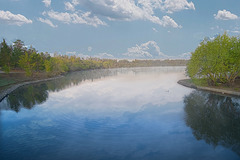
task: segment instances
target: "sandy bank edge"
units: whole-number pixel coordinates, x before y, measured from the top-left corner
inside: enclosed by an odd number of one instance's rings
[[[14,85],[7,89],[2,91],[0,94],[0,102],[7,96],[15,90],[23,86],[32,84],[42,82],[44,82],[57,79],[62,77],[64,76],[59,76],[55,77],[46,79],[44,79],[33,81],[24,82],[19,84]]]
[[[240,96],[240,92],[226,90],[222,89],[218,89],[209,87],[205,87],[197,86],[190,82],[190,79],[182,79],[184,80],[179,80],[177,83],[186,87],[193,88],[193,89],[197,89],[207,91],[214,92],[222,94],[230,95],[235,96]]]

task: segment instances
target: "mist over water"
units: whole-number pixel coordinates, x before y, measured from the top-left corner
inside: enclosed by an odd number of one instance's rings
[[[79,159],[202,159],[240,159],[239,150],[240,136],[239,106],[240,102],[238,98],[219,96],[205,92],[196,91],[177,84],[178,80],[186,78],[184,74],[185,67],[157,67],[155,68],[140,68],[101,70],[75,72],[57,80],[23,87],[15,91],[0,103],[1,112],[0,117],[0,159]],[[211,130],[213,118],[208,117],[215,117],[214,123],[217,127]],[[221,123],[216,123],[220,120],[216,117],[221,117]],[[226,114],[222,116],[223,112],[218,110],[224,110]],[[209,116],[204,116],[206,112]]]

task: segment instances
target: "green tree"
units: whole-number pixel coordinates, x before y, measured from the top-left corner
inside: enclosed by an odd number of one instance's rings
[[[44,62],[45,70],[47,73],[51,72],[52,70],[52,64],[50,60],[45,60]]]
[[[218,85],[218,83],[226,84],[230,85],[234,83],[236,78],[240,75],[240,41],[238,37],[231,37],[225,33],[222,35],[217,36],[214,40],[210,40],[206,39],[200,43],[196,50],[192,54],[192,56],[187,65],[187,73],[191,79],[195,82],[202,82],[200,83],[206,82],[210,85]]]
[[[13,44],[12,60],[13,66],[15,68],[19,67],[19,66],[18,62],[21,55],[25,55],[24,54],[26,50],[26,48],[24,46],[24,42],[18,39],[19,40],[16,40]]]
[[[19,62],[19,66],[25,71],[27,76],[32,76],[34,69],[36,65],[36,64],[33,60],[32,56],[30,55],[26,52],[25,51],[25,55],[20,56]]]
[[[43,57],[39,54],[35,52],[34,52],[30,55],[31,63],[34,64],[34,69],[33,67],[34,71],[39,72],[44,70],[44,62]]]
[[[2,44],[1,42],[0,55],[0,65],[6,73],[9,73],[11,69],[12,57],[12,51],[11,47],[8,46],[4,38]]]
[[[53,69],[52,69],[55,74],[59,74],[69,71],[69,69],[67,65],[67,60],[65,56],[65,58],[61,56],[55,56],[57,57],[52,57],[52,59]]]

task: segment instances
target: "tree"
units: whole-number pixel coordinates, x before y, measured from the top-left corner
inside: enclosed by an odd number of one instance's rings
[[[0,55],[0,65],[6,73],[9,73],[11,68],[12,58],[12,51],[11,49],[7,44],[4,38],[2,44],[1,42]]]
[[[30,55],[26,52],[25,51],[25,55],[20,56],[19,62],[19,66],[25,71],[27,76],[32,76],[34,69],[34,68],[36,65],[36,64],[33,60],[32,56]]]
[[[218,83],[226,84],[230,85],[234,83],[236,78],[240,75],[240,39],[237,37],[231,37],[224,33],[223,35],[219,35],[213,40],[204,39],[193,53],[191,58],[187,65],[187,73],[191,79],[195,82],[199,81],[202,82],[208,82],[209,85],[218,85]]]
[[[26,48],[24,46],[24,42],[18,39],[19,40],[16,40],[13,44],[13,51],[12,55],[13,67],[18,68],[16,67],[20,67],[19,66],[18,62],[21,55],[25,55],[24,54],[26,50]]]
[[[54,63],[53,65],[53,59],[52,58],[48,60],[43,61],[45,62],[44,63],[46,73],[49,73],[53,71],[53,67]]]
[[[39,54],[35,52],[34,52],[30,55],[31,63],[35,64],[34,65],[34,69],[33,67],[34,71],[39,72],[44,70],[44,62],[43,57]]]

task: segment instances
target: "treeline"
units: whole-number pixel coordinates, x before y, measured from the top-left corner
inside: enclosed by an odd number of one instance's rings
[[[224,35],[219,35],[213,40],[206,39],[200,43],[200,44],[192,54],[192,56],[187,65],[187,72],[189,76],[194,82],[199,83],[208,83],[208,85],[214,85],[223,84],[230,85],[234,84],[235,80],[240,76],[240,38],[235,36],[230,36],[226,33],[222,34]]]
[[[71,71],[85,70],[92,69],[116,68],[127,67],[140,67],[163,66],[181,66],[186,65],[187,61],[185,60],[134,60],[132,61],[124,60],[108,59],[90,58],[85,59],[80,57],[54,54],[53,58],[49,53],[38,52],[34,47],[26,48],[24,42],[20,40],[16,40],[12,45],[8,45],[4,38],[0,45],[0,66],[2,70],[8,73],[12,70],[24,70],[27,76],[31,76],[35,73],[44,72],[48,73],[50,75],[56,75]]]

